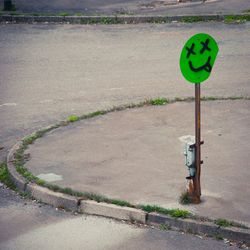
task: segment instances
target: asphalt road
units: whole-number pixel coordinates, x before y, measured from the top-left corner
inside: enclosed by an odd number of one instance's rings
[[[63,249],[67,250],[72,249],[76,250],[80,249],[93,250],[114,250],[118,249],[131,250],[143,249],[148,250],[152,249],[177,250],[206,250],[210,249],[223,250],[229,249],[233,250],[238,248],[222,241],[218,241],[214,239],[200,237],[192,235],[187,235],[179,232],[171,231],[166,231],[138,225],[132,225],[105,218],[90,216],[74,215],[68,212],[62,211],[40,203],[26,199],[22,199],[13,192],[0,186],[0,250],[31,250],[35,249],[40,250],[48,249],[53,250]]]
[[[137,25],[94,26],[62,25],[0,25],[0,123],[1,127],[0,144],[4,149],[0,151],[2,161],[6,157],[6,153],[15,142],[23,136],[37,129],[65,118],[71,114],[80,114],[115,105],[143,100],[146,98],[162,96],[169,97],[193,96],[193,86],[185,82],[180,73],[178,67],[179,54],[184,43],[188,37],[197,32],[207,32],[213,35],[219,43],[220,53],[210,80],[202,86],[202,94],[206,95],[221,96],[250,95],[248,67],[250,51],[249,36],[249,24],[235,25],[227,25],[216,23],[203,24]],[[1,211],[0,216],[2,244],[0,248],[7,249],[19,249],[25,245],[25,249],[34,248],[34,236],[42,244],[55,244],[57,238],[59,245],[62,238],[62,225],[74,224],[75,230],[67,231],[71,241],[64,237],[65,243],[74,241],[74,232],[79,233],[79,227],[85,234],[86,227],[100,237],[106,237],[109,227],[107,222],[101,222],[107,227],[89,223],[79,226],[79,219],[73,219],[67,214],[65,218],[60,218],[48,207],[44,210],[31,204],[30,209],[35,212],[28,215],[29,220],[24,220],[27,209],[20,209],[23,205],[22,201],[17,200],[1,189]],[[161,244],[168,249],[199,249],[224,249],[223,243],[212,240],[202,240],[192,236],[185,236],[172,232],[145,231],[141,233],[126,225],[118,245],[123,249],[144,249],[147,242],[150,249],[160,249]],[[82,238],[82,241],[100,243],[94,238]],[[109,249],[120,249],[116,246],[105,245]],[[45,233],[58,230],[56,235]],[[40,212],[44,215],[39,220],[37,216]],[[116,238],[108,233],[112,240]],[[25,233],[22,228],[25,222]],[[117,226],[118,232],[121,226]],[[127,237],[131,234],[132,238]]]
[[[0,25],[0,107],[1,127],[0,142],[6,148],[1,151],[1,157],[5,156],[8,149],[21,137],[37,129],[65,118],[69,115],[84,113],[121,104],[141,101],[147,98],[164,97],[170,98],[192,96],[194,95],[194,87],[185,81],[179,70],[179,58],[181,50],[186,40],[195,33],[202,32],[207,32],[214,36],[218,42],[220,50],[213,73],[207,82],[202,85],[202,95],[211,96],[250,96],[249,69],[250,46],[249,41],[250,34],[249,23],[238,25],[227,25],[220,23],[203,23],[205,24],[124,25],[113,25],[109,26],[97,25],[90,26],[70,25]]]
[[[131,15],[135,14],[146,15],[158,14],[167,15],[185,15],[195,14],[199,15],[204,14],[234,14],[241,13],[250,9],[250,2],[247,0],[208,0],[204,3],[198,0],[184,1],[180,3],[176,0],[165,0],[161,1],[153,0],[84,0],[73,0],[69,1],[65,0],[52,0],[54,1],[46,0],[41,1],[33,0],[12,0],[19,12],[36,12],[41,13],[45,12],[56,13],[64,12],[71,13],[81,13],[86,15],[101,14],[127,14]],[[2,8],[4,0],[0,0],[0,8]]]

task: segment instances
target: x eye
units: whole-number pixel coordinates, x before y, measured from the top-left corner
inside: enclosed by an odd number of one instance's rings
[[[195,44],[193,43],[191,46],[191,48],[186,47],[187,52],[188,50],[187,57],[188,58],[189,58],[191,54],[196,55],[195,51],[194,53],[194,48]]]
[[[211,51],[212,50],[208,47],[209,39],[205,39],[207,40],[205,42],[201,42],[201,43],[203,47],[200,51],[200,54],[202,54],[206,51],[205,50]]]

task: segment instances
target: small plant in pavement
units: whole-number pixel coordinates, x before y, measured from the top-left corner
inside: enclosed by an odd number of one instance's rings
[[[79,116],[73,115],[70,116],[66,119],[70,122],[75,122],[79,120],[80,119]]]
[[[220,218],[216,220],[215,219],[215,224],[222,227],[237,227],[241,228],[248,229],[248,227],[242,224],[237,222],[231,221],[221,218]]]
[[[169,100],[165,98],[155,98],[157,99],[152,99],[150,102],[151,105],[165,105],[169,103]]]
[[[186,205],[191,203],[191,200],[189,196],[187,191],[184,191],[180,196],[179,200],[180,204]]]
[[[243,23],[247,21],[250,21],[250,15],[227,15],[226,17],[225,15],[224,22],[228,24],[235,23]]]
[[[153,205],[141,205],[138,207],[142,209],[142,210],[150,213],[151,212],[157,212],[157,213],[169,215],[175,218],[189,218],[187,217],[191,216],[190,212],[189,212],[185,210],[175,209],[169,209],[163,208],[159,206]]]
[[[61,12],[57,15],[62,16],[68,16],[71,15],[67,12]]]
[[[11,180],[10,176],[8,171],[6,162],[2,162],[0,165],[0,181],[8,187],[15,190],[16,188],[12,181]]]

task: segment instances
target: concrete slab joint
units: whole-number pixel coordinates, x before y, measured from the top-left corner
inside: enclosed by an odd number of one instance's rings
[[[28,183],[25,191],[29,193],[34,197],[39,200],[48,204],[50,204],[56,207],[62,208],[67,210],[76,211],[77,211],[78,206],[78,202],[76,198],[68,195],[57,192],[52,191],[47,188],[39,186],[33,183]]]

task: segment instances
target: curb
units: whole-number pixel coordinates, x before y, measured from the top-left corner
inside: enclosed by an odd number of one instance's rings
[[[38,200],[56,207],[63,208],[71,211],[94,215],[102,216],[122,220],[141,223],[151,225],[165,225],[174,229],[183,231],[189,233],[201,235],[205,235],[215,237],[221,237],[243,242],[250,246],[250,229],[245,229],[232,227],[228,228],[223,228],[207,221],[203,222],[198,220],[175,218],[168,216],[155,213],[148,213],[136,208],[125,207],[89,200],[85,200],[79,197],[76,197],[53,191],[49,189],[27,181],[17,172],[13,162],[14,162],[16,152],[22,145],[22,141],[14,145],[9,152],[7,158],[7,166],[11,179],[20,191],[29,193],[33,197]]]
[[[80,212],[93,215],[98,215],[106,217],[108,217],[116,219],[130,221],[134,221],[145,224],[146,222],[147,213],[141,210],[133,208],[126,207],[122,207],[115,205],[111,204],[103,203],[102,202],[98,203],[94,201],[88,201],[90,200],[84,201],[85,200],[81,201],[80,208],[79,212]]]
[[[196,21],[223,21],[227,15],[207,14],[209,15],[201,15],[203,16],[195,15],[187,15],[165,16],[161,15],[151,16],[143,16],[137,15],[139,16],[40,16],[18,15],[4,15],[0,16],[0,23],[56,23],[79,24],[127,24],[150,23],[165,23],[183,21],[190,19],[199,19]],[[241,16],[240,14],[236,16]]]
[[[27,181],[27,180],[16,171],[16,167],[14,165],[15,152],[17,151],[22,144],[22,142],[19,142],[13,146],[9,152],[7,158],[7,166],[10,176],[10,177],[12,181],[15,185],[19,191],[24,192],[26,188],[28,182]]]
[[[39,186],[39,185],[32,183],[28,183],[26,187],[25,192],[29,193],[31,196],[43,202],[51,205],[55,207],[61,208],[75,212],[78,210],[78,199],[75,197],[61,193],[57,192],[55,192],[47,188]]]
[[[250,244],[250,230],[248,229],[243,229],[234,227],[226,228],[221,227],[216,225],[211,222],[206,221],[204,222],[200,221],[196,221],[189,219],[175,219],[168,216],[162,215],[160,215],[156,213],[149,213],[148,216],[147,220],[148,224],[161,224],[166,225],[171,228],[178,229],[182,231],[194,234],[211,236],[212,237],[221,237],[237,241],[243,241],[247,243],[248,244]]]

